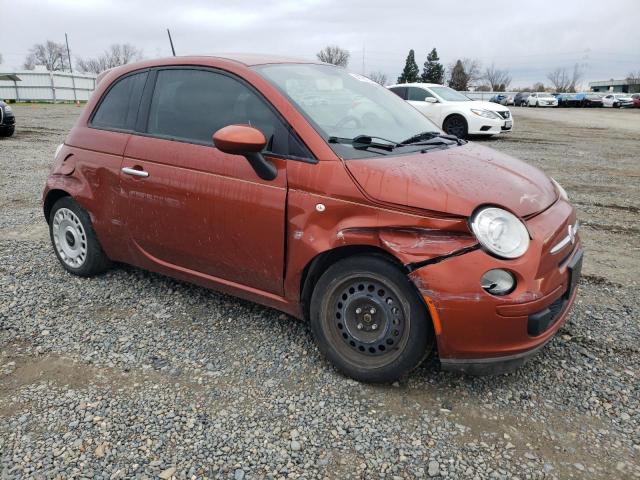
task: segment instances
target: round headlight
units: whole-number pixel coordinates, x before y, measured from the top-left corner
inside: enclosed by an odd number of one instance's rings
[[[507,211],[496,207],[487,207],[479,210],[472,216],[470,225],[473,232],[482,246],[490,252],[500,257],[510,259],[521,257],[527,250],[529,245],[529,234],[523,222],[514,215]]]
[[[6,113],[12,113],[12,109],[9,105],[5,105],[4,109]]]

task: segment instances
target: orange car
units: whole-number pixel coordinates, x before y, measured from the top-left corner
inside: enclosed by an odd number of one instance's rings
[[[446,135],[406,102],[369,79],[334,66],[259,56],[181,57],[141,62],[113,69],[102,76],[89,103],[59,149],[42,198],[55,253],[66,271],[83,276],[98,274],[116,260],[248,299],[308,320],[320,350],[346,375],[367,382],[389,382],[416,368],[435,348],[443,368],[477,374],[503,372],[520,364],[550,340],[562,324],[575,297],[582,256],[575,212],[562,188],[538,169],[491,149]]]

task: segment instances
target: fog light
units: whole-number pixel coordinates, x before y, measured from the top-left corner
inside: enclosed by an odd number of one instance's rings
[[[505,295],[513,291],[516,285],[515,277],[508,271],[500,269],[495,269],[486,272],[481,279],[481,285],[484,290],[493,295]]]

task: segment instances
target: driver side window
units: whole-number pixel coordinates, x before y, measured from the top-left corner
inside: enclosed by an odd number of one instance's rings
[[[211,71],[195,69],[165,69],[158,72],[148,118],[147,133],[156,136],[169,139],[213,146],[212,136],[218,130],[231,124],[248,124],[260,130],[267,140],[266,151],[276,154],[285,155],[308,156],[301,153],[305,150],[282,121],[258,94],[238,80],[227,75]]]

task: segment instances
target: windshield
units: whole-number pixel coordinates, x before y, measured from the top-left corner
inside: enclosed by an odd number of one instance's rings
[[[325,139],[352,139],[362,136],[385,139],[398,143],[423,132],[443,133],[435,125],[413,107],[389,90],[363,76],[351,73],[344,69],[327,65],[309,64],[273,64],[256,67],[256,69],[287,96]],[[358,158],[372,155],[373,153],[356,149],[352,145],[330,142],[331,147],[343,158]]]
[[[439,86],[437,87],[429,87],[431,91],[442,99],[446,101],[470,101],[472,100],[459,92],[451,88],[443,86]]]

